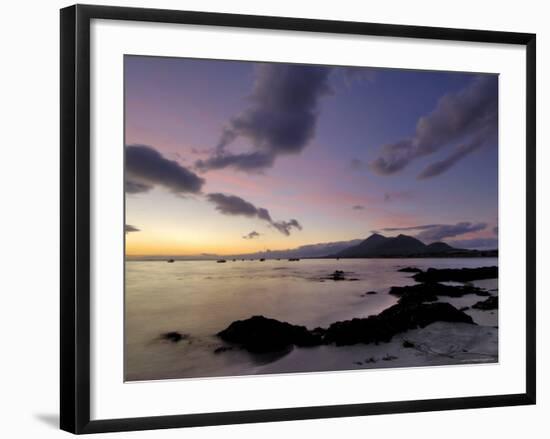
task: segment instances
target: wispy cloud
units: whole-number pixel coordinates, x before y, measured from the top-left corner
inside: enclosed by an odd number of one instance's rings
[[[256,238],[260,236],[260,233],[259,233],[255,231],[251,231],[251,232],[243,236],[243,239],[252,239]]]
[[[370,168],[377,174],[386,175],[397,173],[406,167],[413,161],[421,157],[428,156],[445,147],[461,143],[460,147],[446,159],[431,164],[420,174],[418,178],[427,178],[442,174],[464,157],[479,148],[497,139],[498,117],[498,78],[493,75],[475,76],[470,84],[459,92],[445,95],[439,101],[435,109],[429,114],[418,119],[415,133],[411,136],[383,146],[380,156],[369,164]]]
[[[440,241],[444,239],[479,231],[485,229],[488,225],[485,223],[460,222],[455,224],[432,224],[403,227],[385,228],[380,230],[388,232],[401,231],[421,231],[414,236],[422,241],[430,243],[431,242]]]
[[[498,239],[494,238],[475,238],[471,239],[456,240],[450,241],[449,240],[449,244],[456,248],[473,249],[485,250],[490,249],[498,249]]]
[[[209,158],[197,161],[196,166],[201,170],[218,169],[229,167],[244,171],[258,171],[272,166],[278,155],[300,153],[314,136],[317,119],[319,99],[330,91],[328,81],[331,68],[318,66],[262,63],[257,66],[255,72],[256,77],[253,89],[249,98],[250,106],[231,119],[222,133],[216,152]],[[251,142],[253,150],[245,153],[233,153],[227,149],[238,138],[245,138]]]
[[[132,225],[126,224],[125,227],[125,233],[135,232],[139,232],[140,230],[140,229]]]
[[[226,215],[237,216],[243,216],[251,218],[257,218],[267,222],[273,227],[281,233],[288,236],[293,228],[303,230],[301,225],[295,218],[288,221],[274,221],[271,216],[268,210],[264,208],[258,207],[247,201],[237,196],[218,193],[211,193],[206,195],[207,200],[215,205],[215,209],[221,213]]]
[[[469,154],[483,146],[486,138],[480,137],[473,140],[469,143],[460,145],[456,147],[454,152],[446,158],[435,162],[429,165],[418,175],[418,179],[424,179],[437,176],[445,172]]]
[[[156,185],[164,187],[177,194],[194,193],[199,193],[204,183],[203,179],[177,162],[166,158],[151,146],[143,145],[130,145],[125,147],[125,165],[126,175],[125,188],[128,193],[134,193],[147,192]]]

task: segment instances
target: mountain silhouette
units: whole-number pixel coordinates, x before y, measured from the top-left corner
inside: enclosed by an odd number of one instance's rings
[[[380,257],[409,257],[415,255],[421,256],[428,255],[433,255],[435,256],[448,253],[460,252],[464,252],[465,250],[454,248],[447,244],[442,242],[437,242],[427,245],[415,238],[407,235],[401,234],[395,237],[388,237],[375,233],[360,243],[347,248],[335,254],[336,257],[351,258]]]

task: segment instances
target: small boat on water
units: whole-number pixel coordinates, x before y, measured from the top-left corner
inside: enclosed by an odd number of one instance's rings
[[[167,262],[169,263],[173,263],[176,261],[173,259],[168,259]]]
[[[288,261],[300,261],[300,258],[289,258]]]
[[[224,259],[221,259],[217,260],[217,263],[224,263],[227,261]]]
[[[265,260],[265,258],[261,258],[260,261],[260,262],[264,262]]]

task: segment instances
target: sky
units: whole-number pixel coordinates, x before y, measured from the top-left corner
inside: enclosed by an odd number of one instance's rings
[[[125,123],[126,255],[223,255],[295,248],[302,245],[367,238],[374,231],[390,237],[401,233],[417,237],[426,243],[441,241],[463,248],[496,248],[498,231],[498,75],[473,73],[422,71],[368,67],[345,67],[135,56],[125,56]]]

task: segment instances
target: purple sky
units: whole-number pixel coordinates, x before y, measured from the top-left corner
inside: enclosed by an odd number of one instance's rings
[[[127,176],[126,223],[139,230],[127,234],[128,254],[170,254],[231,253],[290,248],[305,244],[366,238],[374,229],[389,236],[404,232],[428,242],[440,240],[470,248],[495,248],[498,213],[498,76],[493,75],[366,68],[356,68],[125,56],[126,171]]]

